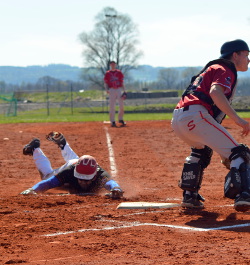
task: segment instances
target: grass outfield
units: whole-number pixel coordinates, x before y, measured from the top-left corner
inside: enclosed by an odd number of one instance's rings
[[[109,120],[109,116],[108,113],[86,113],[74,112],[74,114],[69,114],[62,111],[59,115],[55,110],[51,110],[48,116],[46,112],[28,113],[22,114],[15,116],[9,116],[9,117],[2,115],[0,117],[0,124],[9,123],[34,123],[55,122],[89,122],[96,121],[100,122]],[[172,117],[172,113],[143,113],[125,113],[124,117],[126,121],[133,121],[156,120],[170,120]],[[250,118],[250,112],[238,112],[239,116],[243,118]]]
[[[108,121],[110,116],[106,113],[86,113],[78,114],[78,113],[73,115],[59,114],[54,115],[52,114],[49,116],[41,114],[41,115],[35,114],[37,115],[28,115],[22,116],[6,117],[2,116],[0,122],[1,124],[6,123],[31,123],[58,122],[79,122],[102,121]],[[172,113],[144,113],[126,114],[125,112],[125,117],[124,115],[126,121],[133,121],[154,120],[170,120],[172,116]]]

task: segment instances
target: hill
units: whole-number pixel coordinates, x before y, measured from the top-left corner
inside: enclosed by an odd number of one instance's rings
[[[66,80],[70,80],[75,82],[80,81],[81,72],[84,68],[62,64],[51,64],[46,66],[41,66],[37,65],[24,67],[6,66],[0,66],[0,81],[4,82],[8,84],[17,84],[19,85],[23,83],[36,83],[38,79],[45,76],[49,76],[58,79],[66,81]],[[151,82],[156,81],[158,74],[159,70],[165,67],[153,67],[149,65],[140,65],[135,69],[130,71],[130,75],[134,80],[142,82],[144,81]],[[239,77],[250,77],[250,71],[242,73],[239,73]],[[180,71],[188,67],[173,67]]]

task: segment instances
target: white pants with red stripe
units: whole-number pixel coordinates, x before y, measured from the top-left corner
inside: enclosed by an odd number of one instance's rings
[[[173,113],[173,117],[171,123],[176,135],[191,147],[201,149],[206,145],[212,149],[216,152],[223,158],[228,158],[231,153],[231,149],[239,145],[238,143],[232,136],[223,126],[216,122],[206,109],[206,108],[201,105],[191,105],[185,112],[183,108],[175,109]],[[232,160],[231,166],[236,166],[238,169],[239,164],[243,162],[241,158],[236,161]]]
[[[115,88],[110,88],[109,91],[109,110],[110,122],[115,122],[115,113],[116,101],[118,101],[119,109],[118,116],[118,120],[123,120],[124,110],[124,100],[121,98],[123,90],[122,91],[122,88],[113,89]]]
[[[63,150],[61,150],[61,154],[66,163],[61,166],[61,167],[54,169],[52,168],[50,160],[47,157],[43,152],[41,148],[36,148],[33,153],[33,159],[38,170],[41,176],[41,179],[46,179],[61,172],[63,169],[77,162],[79,158],[77,154],[72,150],[68,143],[67,142]]]

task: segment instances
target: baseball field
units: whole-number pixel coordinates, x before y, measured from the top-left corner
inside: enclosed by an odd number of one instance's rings
[[[103,122],[35,123],[1,124],[0,129],[0,250],[0,264],[83,265],[108,264],[116,265],[125,264],[141,265],[154,264],[186,264],[207,264],[214,265],[250,264],[250,212],[240,213],[234,211],[232,200],[223,197],[224,180],[227,170],[221,165],[219,157],[215,152],[212,162],[206,170],[200,193],[206,198],[204,210],[185,210],[178,206],[182,198],[182,192],[177,184],[180,176],[184,159],[190,153],[189,148],[176,137],[171,128],[169,119],[163,121],[130,121],[125,128],[113,128]],[[45,135],[51,131],[59,131],[63,133],[73,149],[78,155],[89,154],[93,155],[104,169],[108,170],[125,191],[123,200],[112,200],[105,196],[105,191],[97,195],[70,195],[65,188],[59,188],[48,191],[44,195],[30,196],[18,194],[41,180],[31,157],[22,155],[22,148],[34,137],[41,139],[41,147],[50,160],[54,168],[61,166],[64,162],[61,157],[59,148],[51,142],[46,141]],[[129,202],[166,203],[175,203],[173,208],[159,208],[117,209],[120,204]],[[224,124],[232,135],[241,143],[249,144],[249,137],[242,138],[238,127],[226,119]]]

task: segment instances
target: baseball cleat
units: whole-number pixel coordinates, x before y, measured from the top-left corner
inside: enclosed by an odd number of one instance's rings
[[[234,205],[235,210],[239,212],[245,212],[249,210],[250,210],[250,194],[246,192],[242,192],[241,194],[236,197]]]
[[[117,127],[116,123],[114,122],[112,122],[111,125],[111,127]]]
[[[120,123],[122,127],[125,126],[126,126],[126,122],[122,121],[124,120],[119,120],[119,124]]]
[[[53,132],[55,131],[51,132],[47,135],[46,134],[46,139],[53,142],[58,145],[58,148],[59,146],[62,150],[66,144],[66,140],[63,134],[59,132]]]
[[[204,208],[204,204],[201,201],[201,200],[204,201],[206,200],[200,195],[195,193],[190,194],[186,194],[184,193],[183,199],[181,205],[184,208],[189,208],[202,209]]]
[[[25,155],[29,155],[32,156],[33,154],[33,152],[35,148],[39,148],[40,146],[40,140],[38,138],[34,138],[33,140],[28,143],[28,144],[24,146],[23,150],[23,154]]]

